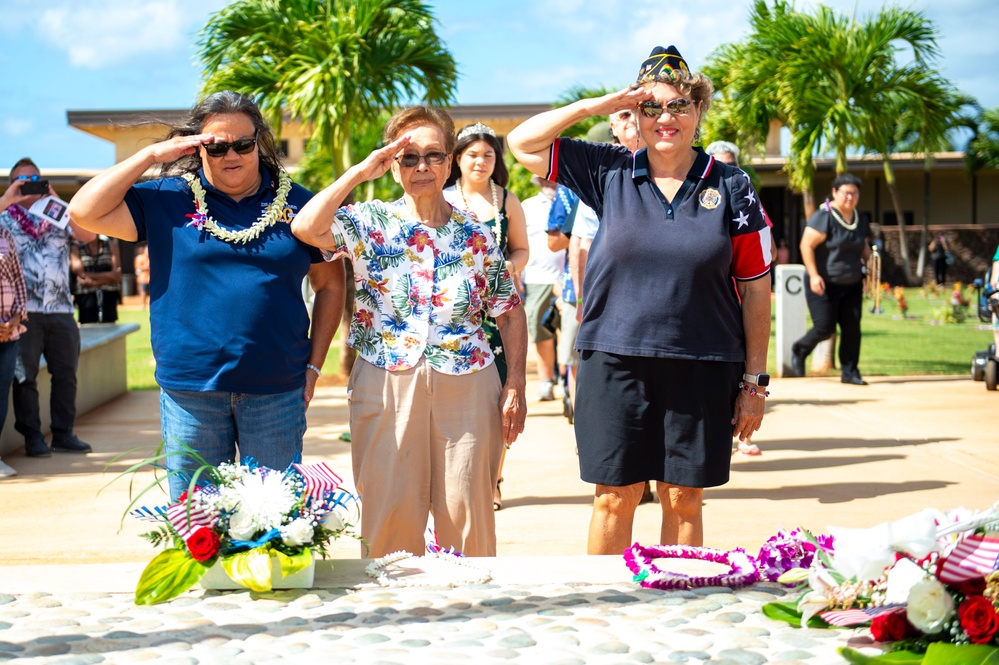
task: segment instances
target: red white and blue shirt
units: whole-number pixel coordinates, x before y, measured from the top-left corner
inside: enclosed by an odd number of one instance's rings
[[[762,206],[745,172],[717,161],[699,150],[693,165],[672,201],[666,199],[651,177],[646,148],[633,154],[623,147],[560,138],[552,146],[549,178],[570,188],[597,213],[601,224],[588,254],[583,317],[575,346],[581,350],[595,350],[622,355],[739,362],[745,360],[745,341],[741,308],[734,282],[759,279],[769,274],[771,261],[771,236]]]
[[[356,297],[347,343],[367,361],[390,372],[412,369],[422,358],[436,371],[456,375],[467,374],[485,368],[495,360],[482,325],[486,316],[496,318],[522,303],[491,230],[470,214],[454,208],[448,223],[439,228],[429,227],[411,218],[403,199],[392,202],[372,201],[342,207],[337,211],[332,227],[335,246],[332,252],[322,252],[327,261],[345,257],[353,262]]]

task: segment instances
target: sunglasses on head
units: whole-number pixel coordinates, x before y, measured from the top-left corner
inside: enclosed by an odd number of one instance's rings
[[[219,158],[225,156],[231,147],[238,155],[246,155],[253,151],[257,141],[256,137],[252,138],[241,139],[231,142],[224,142],[206,143],[202,144],[206,152],[210,157]]]
[[[422,160],[429,166],[442,165],[447,159],[449,154],[439,151],[431,151],[423,155],[416,153],[406,153],[396,158],[396,161],[403,167],[411,168],[417,166]]]
[[[662,115],[664,110],[673,116],[684,116],[689,113],[694,103],[692,100],[685,98],[677,98],[666,103],[665,105],[661,102],[653,100],[643,102],[639,104],[639,108],[643,115],[650,118],[656,118]]]

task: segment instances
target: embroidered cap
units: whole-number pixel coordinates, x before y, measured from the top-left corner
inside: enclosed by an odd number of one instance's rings
[[[690,72],[687,64],[678,50],[675,46],[671,45],[665,48],[656,46],[642,64],[637,79],[638,83],[656,80],[662,72],[671,80],[676,81],[676,72],[680,71],[689,76]]]

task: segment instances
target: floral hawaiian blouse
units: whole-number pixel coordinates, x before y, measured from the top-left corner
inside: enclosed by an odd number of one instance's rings
[[[521,303],[503,257],[488,228],[463,211],[454,209],[448,223],[436,230],[411,219],[403,199],[390,203],[375,201],[341,207],[331,228],[337,248],[323,254],[330,260],[347,256],[353,262],[356,296],[348,343],[368,362],[392,372],[413,368],[422,357],[437,371],[458,376],[486,368],[494,359],[482,327],[484,316],[498,317]]]

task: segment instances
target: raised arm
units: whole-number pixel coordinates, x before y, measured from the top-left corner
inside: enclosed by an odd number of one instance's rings
[[[390,144],[371,153],[360,163],[351,167],[334,182],[311,199],[298,213],[292,221],[291,226],[292,233],[300,240],[310,245],[323,249],[333,249],[335,245],[331,223],[337,210],[352,190],[360,184],[379,177],[388,171],[399,150],[407,146],[411,140],[407,134]]]
[[[150,145],[129,158],[102,172],[83,185],[71,200],[69,212],[71,220],[75,225],[92,232],[131,241],[137,240],[138,232],[134,221],[124,200],[129,188],[155,164],[172,162],[185,155],[193,154],[202,143],[213,141],[211,133],[187,136],[180,136]]]
[[[519,162],[532,173],[545,178],[548,174],[551,147],[556,138],[566,129],[572,125],[594,115],[606,115],[632,107],[652,97],[652,93],[642,88],[632,87],[600,97],[583,99],[568,105],[533,116],[511,131],[507,138],[511,151]]]

